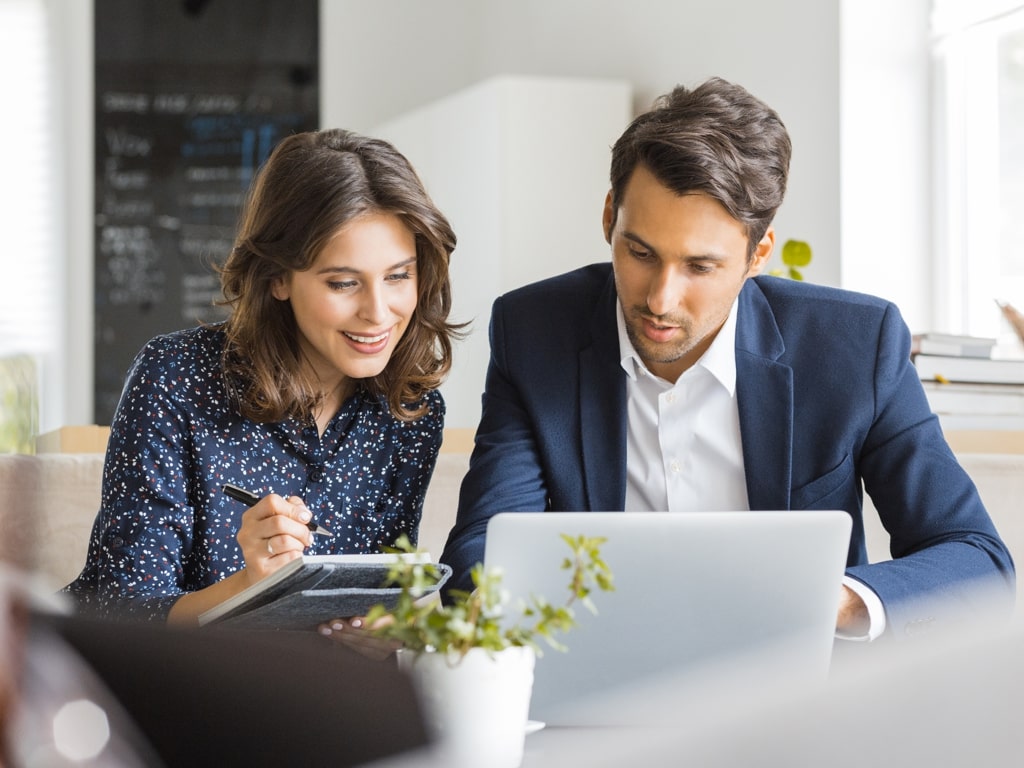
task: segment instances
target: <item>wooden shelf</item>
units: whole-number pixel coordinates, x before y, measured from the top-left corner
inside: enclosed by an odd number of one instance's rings
[[[110,431],[109,426],[87,425],[81,426],[66,426],[53,431],[41,434],[36,438],[36,453],[105,453]]]
[[[955,453],[990,453],[1019,454],[1024,453],[1024,431],[1012,430],[951,430],[944,433],[947,441]]]

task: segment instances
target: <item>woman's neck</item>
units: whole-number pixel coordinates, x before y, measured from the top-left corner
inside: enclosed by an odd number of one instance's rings
[[[355,390],[356,382],[344,376],[331,390],[325,393],[313,415],[318,429],[318,434],[322,436],[331,420],[340,409],[342,405]]]

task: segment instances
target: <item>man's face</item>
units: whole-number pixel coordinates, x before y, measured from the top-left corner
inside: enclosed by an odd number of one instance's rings
[[[631,343],[650,371],[672,383],[700,357],[710,345],[727,318],[732,305],[747,277],[761,273],[774,247],[774,232],[770,227],[748,263],[746,229],[717,201],[703,193],[678,195],[665,186],[642,164],[632,173],[615,217],[609,193],[603,215],[606,237],[611,246],[616,286]]]

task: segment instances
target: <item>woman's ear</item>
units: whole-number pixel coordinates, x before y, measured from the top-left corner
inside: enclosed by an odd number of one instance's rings
[[[274,278],[271,284],[271,292],[274,298],[283,301],[290,299],[290,289],[284,276],[279,276]]]

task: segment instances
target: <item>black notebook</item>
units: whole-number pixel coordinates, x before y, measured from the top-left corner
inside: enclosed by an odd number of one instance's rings
[[[389,608],[396,603],[401,588],[385,585],[389,566],[398,558],[413,559],[430,564],[430,556],[424,553],[398,554],[334,555],[305,556],[295,560],[239,593],[199,615],[199,626],[214,624],[231,628],[281,630],[315,630],[318,625],[335,618],[365,615],[373,605],[380,603]],[[449,566],[433,562],[441,575],[440,581],[430,589],[430,593],[436,592],[452,573]]]

